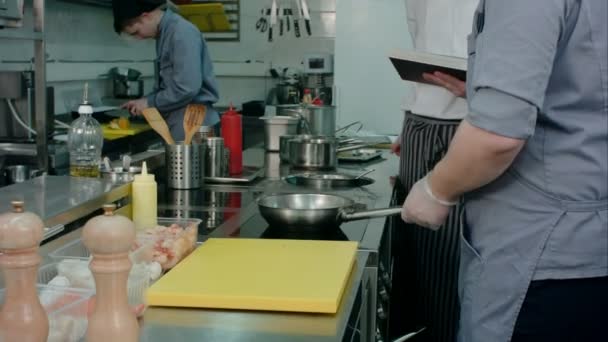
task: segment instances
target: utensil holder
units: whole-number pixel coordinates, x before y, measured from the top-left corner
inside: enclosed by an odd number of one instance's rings
[[[223,138],[219,137],[210,137],[205,140],[207,149],[206,151],[205,172],[206,177],[215,178],[226,177],[228,174],[228,165],[229,151],[225,147]]]
[[[205,159],[206,145],[201,144],[189,145],[185,145],[181,142],[174,145],[166,145],[166,153],[167,181],[170,188],[177,189],[189,189],[200,188],[204,183],[205,166],[204,168]]]

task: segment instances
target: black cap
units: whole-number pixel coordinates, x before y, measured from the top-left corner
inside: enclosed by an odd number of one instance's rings
[[[114,18],[114,29],[116,33],[121,33],[126,22],[138,17],[144,13],[152,11],[167,3],[165,0],[112,0],[112,7]]]

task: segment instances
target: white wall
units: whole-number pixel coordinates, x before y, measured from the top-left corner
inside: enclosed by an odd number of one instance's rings
[[[304,23],[300,23],[302,34],[301,38],[295,38],[293,31],[282,36],[278,36],[278,29],[275,30],[273,43],[268,43],[268,34],[256,31],[255,24],[260,18],[261,9],[270,5],[271,1],[265,0],[241,0],[242,14],[241,25],[242,25],[240,42],[209,42],[210,51],[213,59],[216,63],[229,61],[240,62],[248,60],[264,62],[264,75],[268,76],[268,71],[272,66],[278,69],[284,67],[301,68],[302,56],[307,53],[333,53],[335,40],[336,0],[308,0],[311,11],[312,31],[312,36],[308,37],[305,32]],[[220,77],[219,80],[222,97],[220,103],[226,104],[230,101],[240,103],[252,99],[265,99],[267,93],[273,86],[274,82],[270,78],[254,77]],[[293,2],[282,0],[285,4]]]
[[[111,94],[111,88],[108,81],[98,76],[116,65],[136,67],[147,75],[145,91],[151,90],[152,61],[155,54],[153,41],[139,42],[122,40],[113,32],[111,10],[107,9],[47,0],[47,77],[49,84],[55,87],[56,97],[56,113],[65,113],[80,101],[82,85],[86,80],[90,82],[92,100],[100,102],[102,98]],[[304,34],[302,38],[275,35],[275,42],[267,43],[267,35],[255,31],[255,24],[259,18],[261,8],[270,4],[269,0],[242,0],[241,42],[208,42],[219,82],[221,97],[219,105],[226,105],[231,102],[238,104],[250,100],[263,100],[274,83],[267,72],[270,67],[299,67],[302,55],[309,52],[333,53],[335,37],[335,16],[336,0],[308,0],[311,8],[313,34],[310,38]],[[27,62],[32,56],[32,44],[28,42],[0,40],[0,70],[22,70],[30,66]],[[246,60],[260,60],[262,63],[242,64]]]
[[[403,118],[402,99],[412,89],[401,80],[387,57],[392,50],[411,48],[412,44],[407,27],[404,0],[337,0],[337,6],[335,60],[336,69],[335,82],[337,90],[338,120],[340,126],[355,121],[363,121],[365,131],[386,134],[397,134],[400,130]]]

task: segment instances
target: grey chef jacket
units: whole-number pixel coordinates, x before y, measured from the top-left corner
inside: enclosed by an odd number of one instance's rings
[[[567,279],[608,276],[608,0],[481,0],[474,19],[473,32],[469,38],[469,65],[467,79],[467,93],[470,114],[464,120],[475,126],[502,136],[526,140],[525,146],[508,170],[494,182],[465,196],[466,208],[463,229],[459,286],[461,305],[460,341],[501,342],[509,341],[530,282],[543,279]]]
[[[184,139],[183,120],[186,106],[191,103],[206,104],[207,112],[203,125],[212,126],[219,122],[219,113],[212,107],[219,99],[218,88],[207,46],[201,32],[192,24],[170,10],[165,10],[159,26],[159,35],[156,42],[157,59],[155,64],[156,74],[155,90],[147,96],[149,106],[156,107],[166,119],[174,139],[179,141]]]

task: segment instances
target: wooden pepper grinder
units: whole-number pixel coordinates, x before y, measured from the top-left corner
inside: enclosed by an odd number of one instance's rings
[[[83,242],[93,256],[90,267],[94,277],[96,286],[96,294],[95,307],[88,323],[87,342],[106,342],[111,341],[138,342],[139,326],[135,315],[128,305],[127,288],[128,276],[132,265],[128,255],[136,234],[133,222],[121,215],[114,215],[115,205],[103,205],[104,215],[94,217],[86,223],[82,236]]]
[[[49,330],[49,322],[46,312],[40,303],[36,287],[38,267],[41,261],[38,251],[39,245],[43,238],[44,230],[44,225],[42,221],[37,215],[24,211],[24,202],[19,200],[11,202],[13,208],[12,212],[0,215],[0,267],[2,268],[6,286],[3,305],[0,311],[0,342],[16,341],[23,342],[46,342]]]

